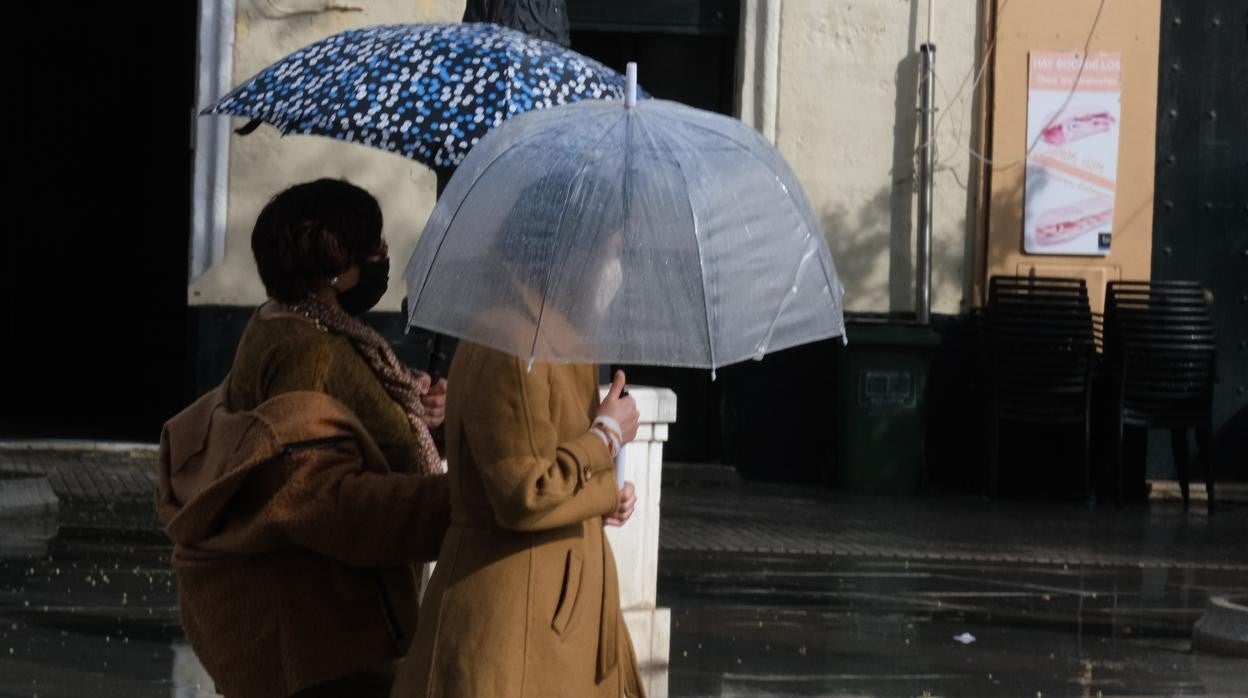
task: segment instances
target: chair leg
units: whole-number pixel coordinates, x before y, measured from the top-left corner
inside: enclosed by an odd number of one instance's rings
[[[1117,422],[1114,469],[1115,502],[1118,507],[1122,507],[1124,496],[1124,463],[1123,452],[1125,440],[1125,424],[1120,413]]]
[[[1189,454],[1187,434],[1187,430],[1183,428],[1173,428],[1171,432],[1171,443],[1172,451],[1180,486],[1183,510],[1186,514],[1189,509],[1189,485],[1190,481],[1189,466]]]
[[[1208,421],[1197,430],[1197,440],[1198,456],[1204,468],[1207,494],[1207,511],[1211,515],[1215,512],[1215,460],[1212,448],[1212,424]]]
[[[999,440],[1000,420],[995,411],[991,417],[989,452],[989,494],[990,498],[996,498],[998,495],[999,483]]]
[[[1083,453],[1084,497],[1086,501],[1090,504],[1094,503],[1094,488],[1092,471],[1091,467],[1092,433],[1092,420],[1090,412],[1085,413],[1084,430]]]

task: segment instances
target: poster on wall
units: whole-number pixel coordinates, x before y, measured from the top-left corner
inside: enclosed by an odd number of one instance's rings
[[[1121,53],[1089,53],[1085,59],[1080,53],[1035,51],[1029,54],[1029,78],[1024,219],[1024,252],[1031,254],[1058,255],[1107,255],[1111,249],[1121,111]]]

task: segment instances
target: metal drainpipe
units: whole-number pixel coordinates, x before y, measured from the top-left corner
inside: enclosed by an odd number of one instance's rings
[[[934,148],[933,138],[934,108],[934,65],[936,46],[930,42],[920,46],[921,58],[921,74],[920,89],[921,111],[919,179],[918,234],[916,261],[916,319],[921,324],[931,324],[931,269]]]

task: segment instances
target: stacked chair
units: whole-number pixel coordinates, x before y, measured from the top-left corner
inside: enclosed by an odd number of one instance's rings
[[[1205,469],[1208,512],[1213,513],[1215,488],[1212,452],[1212,402],[1216,360],[1216,348],[1213,321],[1204,290],[1196,281],[1117,281],[1108,284],[1104,322],[1104,368],[1109,402],[1116,430],[1114,470],[1117,503],[1121,503],[1123,491],[1123,440],[1125,426],[1170,429],[1185,512],[1189,503],[1189,467],[1187,431],[1195,429],[1200,461]]]
[[[1085,495],[1092,496],[1091,449],[1091,406],[1092,384],[1097,365],[1097,334],[1084,279],[1007,276],[994,276],[990,281],[988,303],[981,317],[980,329],[990,406],[989,490],[996,497],[999,487],[999,435],[1002,422],[1077,425],[1081,430]]]

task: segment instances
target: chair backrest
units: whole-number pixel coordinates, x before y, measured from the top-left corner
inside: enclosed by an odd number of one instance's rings
[[[1188,281],[1117,281],[1108,283],[1105,320],[1105,347],[1106,367],[1119,382],[1120,396],[1125,408],[1147,416],[1152,413],[1161,419],[1204,407],[1212,393],[1216,356],[1215,330],[1205,290],[1199,283]]]
[[[1034,421],[1061,421],[1082,418],[1086,409],[1091,372],[1095,361],[1096,340],[1086,284],[1082,279],[998,276],[991,278],[984,325],[986,364],[993,380],[998,408],[1013,418]]]

